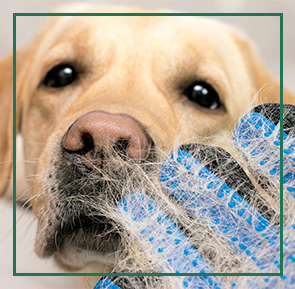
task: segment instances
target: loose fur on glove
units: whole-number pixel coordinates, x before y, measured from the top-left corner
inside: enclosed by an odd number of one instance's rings
[[[133,192],[122,199],[116,209],[116,223],[121,224],[121,231],[126,233],[126,237],[121,241],[131,254],[123,258],[120,254],[115,272],[180,273],[280,273],[280,197],[278,193],[280,185],[280,109],[278,104],[267,104],[256,107],[239,121],[234,132],[233,144],[238,150],[234,157],[221,148],[198,144],[184,145],[169,155],[162,165],[160,173],[160,184],[164,190],[160,188],[157,180],[148,178],[150,185],[144,190],[134,187]],[[284,275],[275,277],[262,276],[232,277],[185,276],[173,277],[119,277],[101,280],[95,288],[159,288],[260,288],[295,288],[295,217],[294,213],[295,197],[295,141],[293,137],[294,130],[295,106],[288,106],[284,107],[283,158],[283,198],[284,202],[283,223],[283,261]],[[155,190],[163,192],[155,195]]]

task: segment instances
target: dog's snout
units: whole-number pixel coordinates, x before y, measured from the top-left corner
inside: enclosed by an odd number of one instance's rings
[[[109,151],[114,150],[123,154],[123,155],[136,160],[144,160],[148,158],[151,150],[151,144],[144,130],[138,122],[130,116],[123,114],[113,114],[100,111],[92,111],[82,116],[70,126],[63,139],[63,146],[67,151],[74,152],[79,152],[82,154],[87,154],[88,159],[95,161],[96,158]]]

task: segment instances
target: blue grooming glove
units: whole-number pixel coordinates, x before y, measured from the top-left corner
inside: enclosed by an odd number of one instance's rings
[[[161,168],[160,181],[169,194],[168,199],[173,200],[173,206],[184,208],[187,214],[200,222],[206,231],[212,232],[213,236],[227,250],[224,256],[234,256],[235,264],[231,271],[219,271],[215,268],[214,259],[206,254],[202,244],[196,244],[192,234],[194,230],[179,224],[168,209],[154,202],[152,195],[137,193],[131,194],[122,199],[117,207],[117,213],[127,231],[132,232],[132,236],[153,263],[158,272],[163,273],[268,273],[280,273],[280,224],[279,199],[280,177],[280,153],[279,104],[265,104],[256,107],[239,121],[234,131],[233,143],[241,156],[238,162],[225,150],[207,145],[195,144],[184,145],[167,157]],[[235,277],[177,276],[177,288],[295,288],[295,142],[294,137],[295,115],[295,106],[286,105],[284,109],[283,156],[283,199],[288,204],[284,208],[284,216],[283,261],[284,275],[267,277],[255,276]],[[100,280],[94,288],[131,288],[128,284],[128,278],[112,278]],[[243,163],[252,176],[250,179],[239,163]],[[138,279],[138,288],[142,288],[140,277],[129,277]],[[252,179],[258,182],[254,186]]]

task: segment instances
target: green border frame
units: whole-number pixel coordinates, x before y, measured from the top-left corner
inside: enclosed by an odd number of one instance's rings
[[[276,16],[280,18],[280,179],[283,179],[283,112],[283,32],[283,13],[13,13],[13,276],[283,276],[283,227],[280,226],[280,273],[17,273],[16,270],[16,17],[19,16]],[[283,182],[280,182],[280,211],[283,212]],[[283,214],[281,213],[280,216],[280,224],[283,224]]]

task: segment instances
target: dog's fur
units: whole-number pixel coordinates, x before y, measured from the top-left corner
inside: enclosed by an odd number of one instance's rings
[[[113,114],[126,114],[137,120],[146,130],[154,142],[155,151],[168,153],[176,143],[180,144],[198,140],[226,146],[222,142],[233,128],[240,116],[252,106],[264,102],[279,102],[279,84],[264,67],[248,39],[239,32],[231,27],[212,20],[200,17],[152,17],[148,16],[120,17],[71,17],[51,17],[33,41],[24,48],[18,51],[16,57],[16,113],[17,132],[23,138],[25,166],[26,174],[31,176],[32,192],[31,202],[39,222],[36,244],[36,250],[39,256],[54,256],[60,265],[67,269],[78,270],[95,263],[96,270],[104,270],[101,264],[112,265],[113,260],[108,256],[117,249],[116,235],[108,236],[108,240],[114,238],[114,244],[99,243],[82,245],[71,237],[58,251],[50,242],[54,242],[55,223],[61,209],[56,199],[65,197],[60,191],[66,177],[61,171],[66,169],[60,147],[61,140],[72,123],[87,112],[94,110],[104,111]],[[12,79],[12,55],[0,62],[0,96],[1,100],[0,149],[0,192],[7,195],[12,169]],[[209,83],[218,93],[222,104],[221,108],[213,111],[196,105],[187,99],[182,91],[197,79]],[[71,63],[81,71],[78,81],[61,89],[44,88],[41,83],[48,71],[59,63]],[[108,8],[84,7],[80,6],[66,12],[147,12],[141,9],[112,7]],[[77,209],[70,206],[63,213],[62,218],[75,218],[70,214]],[[285,88],[284,97],[285,103],[292,103],[293,96]],[[91,246],[101,248],[86,260],[83,256],[92,250]],[[90,193],[88,187],[85,192]]]

